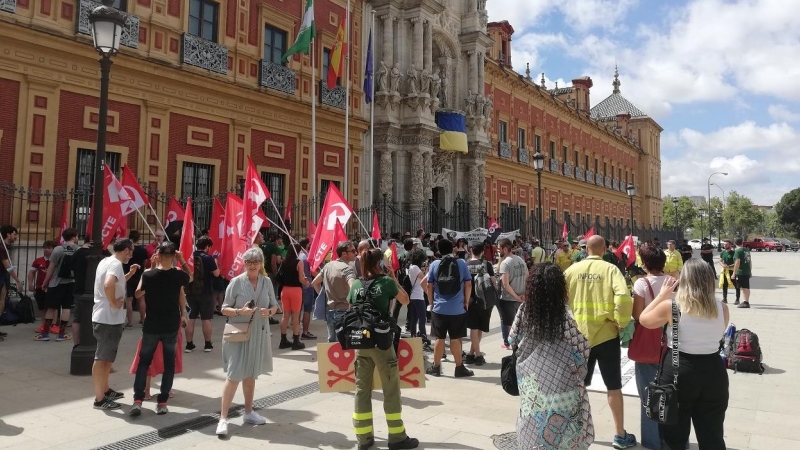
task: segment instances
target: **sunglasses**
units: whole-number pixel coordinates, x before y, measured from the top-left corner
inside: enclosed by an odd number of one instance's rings
[[[246,263],[244,264],[252,265],[256,265],[261,264],[261,261],[257,260],[249,260],[244,262]]]

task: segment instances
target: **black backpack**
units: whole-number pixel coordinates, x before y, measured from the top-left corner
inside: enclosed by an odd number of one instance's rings
[[[77,248],[71,248],[66,244],[62,246],[63,250],[63,255],[61,261],[59,265],[57,274],[58,278],[65,279],[75,279],[74,270],[74,254]]]
[[[20,293],[20,301],[16,305],[14,309],[19,318],[19,323],[35,323],[34,302],[29,296]]]
[[[379,311],[372,301],[370,290],[375,279],[368,281],[361,279],[363,296],[335,321],[334,325],[337,339],[343,349],[371,349],[377,347],[382,350],[388,349],[393,344],[393,328],[391,324],[391,317]]]
[[[473,288],[474,286],[474,295],[484,303],[485,310],[492,309],[497,303],[499,299],[499,294],[496,288],[491,282],[491,278],[486,269],[486,261],[480,265],[478,272],[474,277]]]
[[[453,255],[447,255],[442,258],[438,266],[436,276],[436,282],[438,286],[440,294],[446,296],[452,296],[458,293],[461,288],[461,275],[457,260]]]
[[[757,334],[747,329],[743,329],[737,330],[726,351],[728,355],[727,362],[727,367],[737,372],[757,373],[761,375],[764,371],[764,367],[762,363],[763,357]]]
[[[205,277],[205,273],[202,255],[193,254],[194,267],[194,271],[192,280],[188,287],[188,293],[192,295],[198,295],[204,293]]]

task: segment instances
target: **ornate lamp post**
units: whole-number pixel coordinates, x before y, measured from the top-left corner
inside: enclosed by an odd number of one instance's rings
[[[629,196],[630,204],[630,234],[633,235],[634,231],[634,217],[633,198],[636,194],[636,187],[632,184],[628,184],[626,188],[627,195]]]
[[[708,186],[708,203],[709,225],[709,240],[711,244],[711,236],[712,232],[711,219],[711,210],[712,212],[711,206],[710,199],[711,201],[710,192],[710,185],[711,185],[710,181],[713,176],[719,174],[726,176],[728,175],[728,173],[722,172],[715,172],[710,175],[707,182]]]
[[[542,202],[541,181],[541,177],[544,166],[545,156],[538,150],[533,156],[534,167],[537,174],[538,196],[537,216],[538,224],[538,237],[544,245],[542,214]]]
[[[98,128],[93,190],[92,254],[87,261],[86,285],[85,294],[80,296],[76,300],[83,303],[80,320],[83,325],[79,330],[80,342],[72,351],[70,373],[74,375],[87,375],[91,373],[96,344],[91,327],[91,315],[93,303],[93,289],[97,266],[102,257],[103,225],[104,170],[106,155],[106,138],[108,105],[109,75],[112,57],[118,52],[122,33],[125,23],[124,15],[112,7],[113,0],[103,0],[103,5],[94,9],[89,16],[94,46],[100,55],[101,81]]]
[[[699,208],[698,211],[700,213],[701,227],[701,237],[705,236],[704,235],[704,231],[703,220],[706,210],[705,208]]]
[[[678,207],[679,201],[677,198],[673,198],[672,201],[674,207],[675,215],[675,230],[676,236],[675,234],[676,243],[678,242],[679,236],[678,212]]]
[[[718,235],[722,236],[721,235],[724,223],[723,216],[724,211],[725,207],[725,201],[726,195],[725,191],[722,187],[715,183],[711,183],[711,185],[715,186],[722,191],[722,209],[719,215],[719,230]],[[722,247],[721,242],[721,237],[718,243],[718,251],[721,251]]]

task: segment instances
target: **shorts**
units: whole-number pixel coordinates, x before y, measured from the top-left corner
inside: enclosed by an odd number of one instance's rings
[[[204,294],[192,295],[187,295],[187,303],[190,309],[189,314],[189,319],[194,320],[198,318],[198,316],[203,320],[213,320],[215,306],[213,299],[210,293],[202,293]]]
[[[521,304],[520,302],[514,301],[501,300],[497,302],[497,308],[499,312],[502,324],[510,327],[513,323],[518,310]]]
[[[59,284],[54,287],[49,287],[46,293],[45,302],[46,308],[55,310],[62,309],[69,310],[73,308],[74,304],[74,283],[67,283],[65,284]]]
[[[467,328],[474,330],[479,330],[485,332],[490,332],[490,323],[492,312],[492,308],[485,308],[483,301],[476,301],[474,297],[470,302],[467,314]]]
[[[313,312],[315,304],[315,298],[316,296],[313,288],[303,288],[303,293],[302,310],[305,314],[305,312]]]
[[[141,277],[137,277],[135,276],[126,282],[126,299],[129,298],[134,298],[134,295],[140,281]]]
[[[40,289],[36,289],[34,293],[34,299],[36,303],[39,310],[43,311],[47,309],[46,302],[46,292]]]
[[[281,289],[281,293],[280,295],[282,306],[284,313],[297,312],[301,312],[303,305],[303,291],[302,287],[285,286]]]
[[[738,284],[739,289],[750,289],[750,280],[751,276],[743,275],[737,275],[736,280],[735,280]]]
[[[432,313],[431,336],[440,339],[444,339],[449,335],[450,339],[460,339],[466,337],[467,323],[467,313],[456,315],[445,315]]]
[[[608,391],[618,390],[622,389],[621,370],[620,364],[621,360],[621,348],[619,336],[610,340],[597,345],[591,348],[589,359],[587,367],[588,371],[584,381],[586,387],[591,384],[595,363],[598,363],[603,381]]]
[[[97,341],[95,357],[95,361],[114,362],[116,358],[120,341],[124,330],[124,324],[118,324],[114,325],[92,322],[93,335]]]

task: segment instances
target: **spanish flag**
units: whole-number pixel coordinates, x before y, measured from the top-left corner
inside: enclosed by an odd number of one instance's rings
[[[343,75],[343,62],[348,50],[345,41],[347,14],[345,14],[340,24],[337,34],[335,43],[330,54],[329,66],[327,76],[327,85],[328,89],[332,89],[336,87],[338,78]]]
[[[468,143],[467,139],[465,117],[461,114],[454,112],[437,112],[437,126],[441,129],[440,140],[440,149],[446,151],[454,151],[464,153],[468,153]]]

